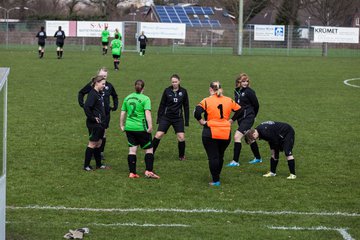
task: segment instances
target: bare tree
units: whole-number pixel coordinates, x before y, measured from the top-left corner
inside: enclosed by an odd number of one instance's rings
[[[67,0],[66,2],[66,6],[68,10],[68,15],[71,16],[76,15],[76,7],[77,7],[79,3],[83,2],[83,0]]]
[[[124,0],[89,0],[86,2],[91,5],[98,9],[101,15],[106,18],[110,20],[116,18],[118,15],[118,7],[117,7],[119,3],[124,2]]]

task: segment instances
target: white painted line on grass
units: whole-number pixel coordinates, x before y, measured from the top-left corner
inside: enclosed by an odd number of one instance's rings
[[[89,225],[91,225],[107,227],[129,226],[140,227],[190,227],[190,225],[180,224],[152,224],[148,223],[144,224],[132,223],[115,223],[107,224],[97,223],[93,223]]]
[[[243,210],[239,209],[231,211],[230,210],[214,209],[188,209],[166,208],[132,208],[128,209],[124,208],[80,208],[60,206],[46,206],[30,205],[28,206],[7,206],[7,209],[16,210],[26,209],[43,210],[53,210],[60,211],[58,210],[71,211],[98,212],[160,212],[195,213],[218,213],[233,214],[270,215],[302,215],[325,216],[333,216],[356,217],[360,217],[359,213],[333,212],[307,212],[285,211],[261,211],[263,210],[255,211]]]
[[[271,229],[284,230],[300,230],[319,231],[335,231],[339,232],[342,236],[344,240],[355,240],[355,239],[351,237],[351,235],[346,231],[349,229],[345,228],[331,228],[322,226],[316,227],[307,228],[303,227],[294,227],[276,226],[269,226],[267,227]]]
[[[349,86],[354,87],[360,88],[360,85],[356,85],[348,83],[351,81],[359,80],[360,82],[360,78],[351,78],[353,79],[348,79],[344,80],[344,84]]]

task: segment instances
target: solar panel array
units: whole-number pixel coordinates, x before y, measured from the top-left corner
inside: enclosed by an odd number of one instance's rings
[[[214,10],[210,7],[206,7],[192,6],[188,7],[174,6],[155,6],[155,9],[159,17],[160,22],[167,23],[184,23],[189,26],[202,27],[221,27],[219,20],[210,19],[209,15],[214,15]],[[203,16],[205,18],[199,18],[199,16]]]

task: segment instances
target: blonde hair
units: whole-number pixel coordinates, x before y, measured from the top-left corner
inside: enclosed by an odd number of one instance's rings
[[[250,83],[251,84],[249,76],[245,73],[242,73],[236,78],[235,83],[236,88],[239,87],[241,87],[241,82],[246,81],[248,81],[249,82],[248,87],[250,87]]]
[[[223,88],[222,90],[221,85],[219,81],[213,81],[215,82],[211,82],[210,87],[215,93],[218,97],[223,96]]]

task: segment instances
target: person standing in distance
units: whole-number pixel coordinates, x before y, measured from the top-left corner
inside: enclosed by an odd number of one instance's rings
[[[235,101],[240,105],[242,109],[242,113],[237,121],[238,123],[238,128],[235,133],[234,137],[234,141],[233,160],[226,166],[231,167],[235,167],[240,165],[239,160],[240,155],[242,147],[241,141],[245,134],[252,126],[258,113],[259,107],[259,103],[254,90],[250,88],[250,80],[247,74],[243,73],[236,78],[235,85],[236,87],[234,91]],[[249,161],[250,165],[251,164],[261,163],[262,161],[257,143],[255,140],[250,146],[255,158]]]
[[[194,116],[203,127],[202,136],[202,141],[208,157],[209,163],[209,167],[212,177],[212,182],[209,183],[210,186],[220,186],[220,174],[223,166],[224,158],[224,153],[231,141],[231,125],[239,116],[241,107],[234,101],[230,98],[223,95],[223,92],[219,81],[215,81],[210,84],[209,90],[210,96],[202,100],[196,107],[194,112]],[[231,111],[236,112],[230,120]],[[204,118],[201,117],[204,112]]]
[[[164,90],[158,110],[157,123],[159,124],[158,129],[153,140],[153,147],[155,152],[159,144],[161,139],[167,132],[170,126],[173,126],[175,132],[178,140],[178,144],[179,160],[185,160],[185,133],[183,113],[184,108],[185,122],[185,126],[189,126],[189,101],[187,91],[186,89],[180,86],[180,78],[178,74],[174,74],[170,77],[171,85]]]
[[[138,40],[140,43],[140,56],[144,56],[145,54],[146,47],[148,39],[147,38],[145,34],[144,35],[144,31],[142,31],[140,37],[139,35]]]
[[[102,55],[106,55],[107,53],[109,41],[110,33],[108,30],[108,26],[109,25],[105,24],[104,29],[101,33],[102,48]]]
[[[45,45],[45,41],[47,37],[46,33],[43,26],[41,26],[41,28],[39,32],[38,32],[36,36],[38,39],[38,46],[39,46],[38,48],[39,58],[43,58],[44,54]]]
[[[271,150],[270,171],[262,176],[267,177],[276,177],[276,170],[279,158],[279,152],[284,151],[288,164],[290,175],[286,178],[291,180],[296,179],[295,168],[295,160],[292,151],[294,145],[295,137],[295,132],[293,128],[289,124],[281,122],[268,121],[260,124],[254,129],[250,129],[245,135],[245,139],[248,144],[252,143],[258,139],[267,141]]]
[[[88,95],[87,99],[84,105],[84,111],[87,118],[86,123],[89,133],[89,141],[85,153],[84,167],[82,168],[86,171],[92,171],[93,169],[90,164],[92,156],[94,156],[96,163],[96,169],[111,169],[107,166],[102,164],[101,159],[100,148],[102,143],[102,139],[104,135],[105,127],[105,122],[106,117],[105,113],[104,100],[102,91],[105,88],[106,80],[104,76],[97,76],[92,78],[91,85],[92,88]]]
[[[122,39],[122,37],[121,33],[120,33],[118,28],[115,29],[114,38],[117,34],[118,35],[120,40]]]
[[[122,105],[120,117],[120,130],[125,131],[128,141],[129,151],[128,156],[129,178],[137,178],[141,177],[137,173],[136,167],[137,157],[136,155],[138,146],[145,150],[145,157],[144,157],[146,168],[145,173],[145,177],[150,178],[157,179],[161,178],[153,172],[153,168],[154,158],[151,138],[152,127],[151,106],[151,102],[149,97],[143,94],[145,84],[143,80],[135,80],[135,92],[126,97]]]
[[[104,150],[106,143],[106,130],[108,129],[110,121],[110,112],[112,111],[116,111],[118,107],[118,96],[114,87],[111,83],[107,81],[107,77],[108,73],[107,69],[104,67],[98,71],[97,76],[102,76],[104,77],[106,81],[105,86],[102,92],[103,93],[105,112],[105,119],[104,123],[105,129],[100,149],[102,161],[103,160],[105,159],[104,154]],[[92,89],[91,84],[91,82],[90,82],[82,88],[78,93],[78,101],[79,104],[83,109],[84,105],[84,96],[89,93]],[[112,108],[111,103],[110,97],[112,98],[113,106]]]
[[[59,59],[62,58],[63,54],[63,51],[64,41],[66,37],[65,34],[65,32],[63,31],[61,26],[59,26],[57,31],[55,32],[54,37],[56,37],[57,54],[57,58]]]
[[[115,71],[118,71],[119,69],[120,60],[122,49],[122,42],[119,35],[115,35],[115,39],[113,39],[110,46],[112,50],[112,54],[114,61],[114,67]]]

